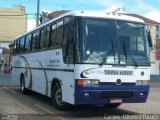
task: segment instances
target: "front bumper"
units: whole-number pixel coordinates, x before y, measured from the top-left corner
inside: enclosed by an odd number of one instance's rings
[[[149,91],[149,86],[147,85],[145,86],[77,86],[75,89],[75,104],[105,104],[110,103],[110,98],[123,98],[122,103],[145,103],[147,99]]]

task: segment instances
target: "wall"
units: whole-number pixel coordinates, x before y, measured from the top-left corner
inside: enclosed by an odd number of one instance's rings
[[[150,70],[151,75],[160,75],[160,69],[159,71],[160,66],[159,65],[160,63],[157,61],[153,63],[151,63],[151,72]]]
[[[16,36],[21,34],[25,32],[26,30],[26,18],[25,11],[24,7],[20,6],[14,6],[10,8],[0,8],[0,27],[1,25],[0,34],[0,42],[9,42],[13,40]]]
[[[150,53],[151,67],[151,75],[160,75],[159,68],[160,68],[159,65],[159,60],[155,59],[157,58],[157,54],[155,53],[157,53],[156,48],[157,50],[157,45],[159,46],[159,43],[157,44],[157,40],[156,37],[157,33],[156,29],[156,25],[151,24],[147,24],[147,29],[149,29],[151,34],[152,42],[153,47],[150,49]]]

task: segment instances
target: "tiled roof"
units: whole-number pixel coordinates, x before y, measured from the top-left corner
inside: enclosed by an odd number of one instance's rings
[[[160,23],[157,22],[142,16],[137,14],[124,14],[126,15],[139,18],[143,20],[144,20],[145,23],[154,24],[160,24]]]
[[[67,10],[62,10],[60,11],[55,11],[51,13],[47,14],[49,15],[47,16],[51,18],[56,17],[67,12],[70,12]]]

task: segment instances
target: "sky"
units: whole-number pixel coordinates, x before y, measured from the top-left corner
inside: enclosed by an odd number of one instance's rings
[[[111,12],[115,10],[116,9],[120,8],[120,12],[130,13],[137,14],[144,16],[155,21],[160,22],[160,0],[40,0],[40,14],[42,10],[47,10],[51,11],[60,10],[69,10],[92,11],[96,11]],[[0,0],[0,7],[3,7],[8,8],[14,5],[20,5],[25,6],[26,12],[28,15],[28,21],[30,25],[28,26],[34,27],[35,21],[35,15],[37,7],[37,0]]]

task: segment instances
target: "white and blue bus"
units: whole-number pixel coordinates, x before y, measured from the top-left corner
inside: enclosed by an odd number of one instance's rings
[[[149,91],[150,69],[149,49],[145,26],[144,22],[140,19],[120,14],[111,14],[95,12],[87,12],[71,11],[53,19],[46,23],[41,25],[33,30],[22,35],[16,38],[14,42],[12,64],[12,82],[17,85],[20,85],[22,93],[23,95],[29,90],[35,91],[46,96],[51,97],[54,106],[59,109],[64,109],[68,108],[70,104],[74,105],[89,104],[102,104],[108,107],[117,107],[123,103],[142,103],[146,102]]]

